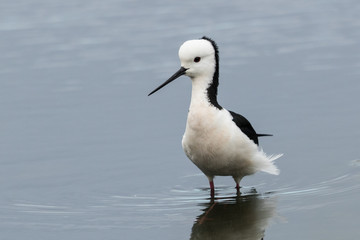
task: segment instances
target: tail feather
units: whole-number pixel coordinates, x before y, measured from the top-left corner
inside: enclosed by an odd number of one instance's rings
[[[272,155],[268,156],[269,160],[272,162],[279,158],[283,156],[282,152],[281,154]]]
[[[262,171],[271,174],[275,175],[279,175],[280,171],[274,163],[273,163],[274,161],[284,155],[282,154],[271,155],[267,156],[264,152],[262,152],[265,156],[267,160],[266,162],[262,162],[260,169],[260,171]]]

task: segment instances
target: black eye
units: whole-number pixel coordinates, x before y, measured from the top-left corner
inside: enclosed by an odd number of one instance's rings
[[[194,62],[198,62],[202,59],[199,57],[195,57],[194,60]]]

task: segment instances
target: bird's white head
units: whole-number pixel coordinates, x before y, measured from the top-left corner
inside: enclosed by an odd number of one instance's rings
[[[195,40],[189,40],[182,44],[179,50],[179,56],[182,67],[186,69],[185,74],[186,75],[194,79],[199,77],[201,78],[206,77],[212,79],[215,71],[216,62],[215,55],[215,50],[211,42],[205,39],[199,39]]]
[[[203,37],[203,38],[195,40],[189,40],[182,44],[179,50],[179,56],[181,64],[181,68],[166,81],[157,88],[150,93],[149,95],[154,93],[169,83],[173,81],[179,77],[183,75],[187,75],[194,81],[201,84],[202,88],[206,88],[206,92],[210,103],[220,109],[222,108],[217,102],[216,98],[217,94],[218,81],[219,73],[219,62],[218,49],[216,43],[211,39],[207,37]]]

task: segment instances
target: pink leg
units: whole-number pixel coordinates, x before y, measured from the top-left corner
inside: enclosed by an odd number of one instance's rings
[[[236,189],[238,193],[240,190],[240,188],[239,183],[236,183]]]
[[[236,188],[238,195],[240,192],[240,185],[239,184],[242,178],[242,177],[237,176],[233,176],[234,180],[236,184]]]
[[[209,181],[211,193],[211,197],[214,197],[215,192],[214,185],[213,181],[211,181],[213,180]]]

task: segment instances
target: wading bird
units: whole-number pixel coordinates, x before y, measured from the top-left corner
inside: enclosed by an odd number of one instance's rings
[[[217,100],[217,92],[219,81],[219,59],[218,48],[215,42],[206,36],[200,39],[186,41],[179,49],[179,55],[181,67],[177,72],[161,85],[150,93],[149,96],[179,77],[183,75],[190,77],[192,84],[192,91],[190,104],[185,132],[182,141],[182,146],[187,156],[207,177],[209,181],[212,198],[215,192],[213,180],[215,176],[232,176],[236,183],[236,188],[239,192],[239,183],[243,177],[261,171],[276,175],[280,174],[278,168],[274,165],[273,161],[282,156],[282,154],[267,156],[262,149],[258,147],[258,137],[272,135],[266,134],[258,134],[247,119],[241,115],[227,110],[220,105]]]

